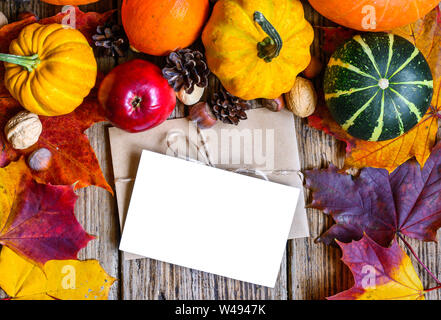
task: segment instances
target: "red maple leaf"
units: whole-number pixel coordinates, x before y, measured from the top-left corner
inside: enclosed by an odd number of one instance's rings
[[[312,170],[306,171],[306,186],[313,191],[311,207],[319,209],[332,216],[336,223],[317,240],[330,244],[335,239],[346,243],[355,240],[361,239],[364,233],[381,245],[388,246],[397,233],[416,239],[427,241],[436,241],[436,232],[441,226],[441,143],[437,143],[422,170],[415,159],[407,161],[390,174],[385,169],[368,168],[362,169],[359,177],[354,178],[350,175],[338,173],[336,168],[332,166],[326,170]]]
[[[68,185],[75,184],[75,188],[81,188],[91,185],[99,186],[113,193],[111,188],[104,178],[95,154],[90,145],[87,137],[83,132],[93,124],[105,120],[96,97],[96,90],[92,90],[89,96],[84,100],[83,104],[72,113],[64,116],[54,117],[40,117],[43,125],[43,131],[37,144],[26,150],[14,150],[7,142],[2,132],[0,136],[0,167],[3,167],[23,156],[27,156],[36,149],[43,148],[50,150],[53,156],[49,169],[41,172],[32,172],[37,182],[59,185]],[[76,15],[77,29],[84,33],[89,40],[97,25],[103,24],[114,11],[110,11],[102,14],[92,12],[83,13],[76,7]],[[2,82],[0,84],[0,128],[3,128],[8,120],[23,109],[20,105],[9,93]],[[26,26],[37,21],[36,16],[29,16],[23,20],[7,25],[0,29],[0,52],[8,52],[9,43],[18,36],[19,32]],[[53,17],[42,19],[39,24],[60,23],[66,14],[61,13]],[[0,79],[4,74],[4,66],[0,64]]]
[[[94,238],[87,234],[75,218],[74,211],[74,206],[77,199],[72,186],[55,186],[36,183],[32,177],[31,173],[24,160],[20,158],[19,162],[13,162],[8,166],[0,170],[0,187],[3,191],[0,195],[0,244],[8,247],[24,257],[33,261],[42,266],[49,260],[57,260],[76,259],[78,251]]]

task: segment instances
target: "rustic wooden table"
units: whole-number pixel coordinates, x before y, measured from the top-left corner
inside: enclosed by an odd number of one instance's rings
[[[80,259],[98,259],[109,274],[118,279],[111,289],[110,299],[289,299],[322,299],[352,286],[352,276],[340,260],[341,251],[336,248],[314,243],[314,239],[332,224],[332,220],[317,210],[308,209],[311,238],[288,241],[276,288],[270,289],[148,259],[126,262],[122,260],[118,247],[120,235],[116,204],[116,200],[105,190],[95,187],[89,187],[78,192],[80,197],[76,207],[76,215],[86,231],[97,236],[80,254]],[[323,133],[308,127],[305,120],[296,118],[296,125],[302,168],[315,168],[326,167],[330,162],[342,166],[344,157],[344,145]],[[114,185],[107,128],[109,124],[96,124],[86,132],[96,153],[103,171],[110,184]],[[0,0],[0,10],[13,22],[21,11],[32,11],[40,17],[51,16],[61,11],[61,7],[51,5],[35,0]],[[411,241],[418,254],[435,274],[441,276],[439,259],[441,248],[435,243],[425,244],[415,241]],[[97,3],[80,7],[84,11],[96,11],[101,12],[121,7],[121,0],[102,0]],[[308,3],[304,0],[305,14],[313,26],[333,25],[311,8]],[[327,58],[321,52],[320,48],[322,37],[321,31],[316,29],[316,36],[312,49],[313,53],[319,55],[324,62]],[[114,65],[113,58],[99,57],[100,70],[107,73]],[[433,282],[420,266],[416,266],[425,287]],[[185,115],[183,106],[179,104],[173,116],[177,118]],[[427,299],[441,299],[441,294],[438,290],[427,294]],[[4,296],[0,289],[0,298]]]

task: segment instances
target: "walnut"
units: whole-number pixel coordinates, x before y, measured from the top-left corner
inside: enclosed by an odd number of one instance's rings
[[[26,149],[37,143],[38,140],[42,131],[42,124],[39,118],[36,114],[26,111],[22,111],[8,121],[5,127],[5,133],[7,140],[12,146],[15,149],[21,150]]]
[[[290,110],[296,115],[303,118],[307,117],[314,113],[317,103],[317,94],[311,81],[308,80],[301,77],[297,77],[294,86],[291,91],[285,94],[286,102],[286,107]]]

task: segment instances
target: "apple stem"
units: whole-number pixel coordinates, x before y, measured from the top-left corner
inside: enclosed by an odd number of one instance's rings
[[[436,282],[439,285],[441,285],[441,282],[429,269],[420,259],[415,252],[411,246],[410,243],[405,240],[403,236],[399,233],[397,233],[398,238],[401,240],[410,251],[415,258],[419,263],[428,273]],[[429,291],[431,290],[435,290],[435,288],[431,288],[433,289],[429,289]]]

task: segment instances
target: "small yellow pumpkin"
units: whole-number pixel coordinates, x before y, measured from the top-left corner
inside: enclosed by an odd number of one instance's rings
[[[212,72],[218,77],[225,88],[232,94],[246,100],[260,98],[275,99],[292,88],[297,75],[307,67],[311,58],[309,48],[313,40],[314,34],[312,27],[305,19],[302,4],[297,0],[219,0],[216,4],[210,19],[203,32],[202,38],[206,51],[207,62]]]
[[[87,40],[80,31],[58,24],[42,25],[35,23],[24,28],[16,39],[11,42],[9,50],[11,54],[0,54],[0,61],[5,61],[5,86],[14,98],[19,101],[21,105],[29,111],[43,116],[56,116],[70,113],[81,104],[95,84],[97,73],[97,65],[93,51]]]

